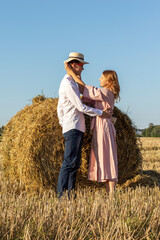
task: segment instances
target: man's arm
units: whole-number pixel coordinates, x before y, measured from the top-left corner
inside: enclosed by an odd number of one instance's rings
[[[82,102],[78,93],[78,87],[77,89],[77,93],[76,90],[72,85],[71,83],[67,82],[66,89],[66,93],[68,98],[72,103],[79,111],[91,116],[101,116],[105,118],[109,118],[111,117],[111,113],[107,112],[107,110],[103,111],[102,110],[93,108],[86,105],[82,103]],[[75,86],[77,87],[76,84]]]

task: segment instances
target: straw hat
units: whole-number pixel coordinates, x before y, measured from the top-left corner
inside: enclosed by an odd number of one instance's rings
[[[77,60],[82,63],[85,64],[90,64],[88,62],[84,61],[84,55],[80,53],[75,52],[71,52],[69,55],[69,58],[65,61],[68,62],[69,62],[73,60]]]

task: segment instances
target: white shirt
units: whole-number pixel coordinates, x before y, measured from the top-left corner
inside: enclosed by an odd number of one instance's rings
[[[80,131],[85,132],[85,122],[84,113],[91,116],[101,116],[103,112],[102,110],[96,109],[90,107],[85,105],[81,102],[79,89],[78,86],[72,77],[67,74],[66,74],[62,80],[60,85],[59,92],[59,97],[57,109],[58,119],[59,117],[59,122],[62,127],[62,132],[64,133],[72,129],[76,129]]]

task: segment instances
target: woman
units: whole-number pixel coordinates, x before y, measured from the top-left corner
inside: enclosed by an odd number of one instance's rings
[[[116,135],[116,131],[111,119],[104,118],[96,116],[92,119],[91,128],[93,134],[92,139],[90,160],[89,164],[89,168],[88,179],[91,180],[101,182],[106,182],[106,189],[108,193],[113,193],[115,189],[116,184],[118,180],[118,173],[117,154]],[[86,85],[84,83],[72,70],[69,64],[65,63],[65,69],[67,70],[68,74],[72,76],[77,83],[78,83],[80,88],[80,92],[83,93],[83,99],[87,102],[92,102],[95,108],[102,109],[109,109],[113,112],[114,105],[115,101],[117,101],[119,97],[120,88],[117,75],[115,71],[108,70],[103,72],[100,78],[100,86],[103,88],[97,88],[92,86]]]

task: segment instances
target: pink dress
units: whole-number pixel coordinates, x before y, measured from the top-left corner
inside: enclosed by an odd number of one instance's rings
[[[93,118],[91,124],[91,128],[93,131],[92,141],[91,146],[91,150],[89,166],[88,179],[94,181],[103,182],[107,180],[111,180],[118,181],[117,151],[116,136],[116,131],[111,119],[103,118],[98,116]],[[114,97],[113,93],[109,90],[105,88],[97,88],[89,85],[85,85],[85,88],[83,94],[83,98],[86,102],[90,102],[94,103],[94,107],[98,109],[110,108],[113,112],[114,104]]]

